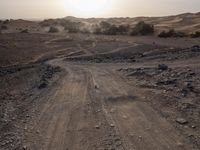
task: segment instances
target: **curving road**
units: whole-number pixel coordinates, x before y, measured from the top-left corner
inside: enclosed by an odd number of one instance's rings
[[[24,144],[29,148],[35,150],[188,150],[193,148],[184,145],[184,138],[163,118],[151,107],[145,102],[145,98],[144,96],[148,94],[147,91],[140,89],[129,84],[128,80],[125,79],[116,74],[115,70],[119,67],[112,64],[84,64],[65,62],[60,59],[56,59],[47,62],[52,65],[59,66],[65,70],[65,74],[60,78],[58,83],[44,94],[40,99],[43,99],[47,102],[41,108],[38,116],[34,119],[31,131],[26,136]]]

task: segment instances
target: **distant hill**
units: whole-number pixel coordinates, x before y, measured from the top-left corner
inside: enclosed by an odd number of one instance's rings
[[[120,25],[121,24],[128,24],[132,26],[133,26],[140,21],[144,21],[151,24],[155,25],[156,31],[159,32],[163,30],[174,29],[178,30],[179,31],[189,32],[200,31],[200,12],[198,13],[186,13],[172,16],[156,17],[138,17],[132,18],[128,17],[124,18],[89,18],[87,19],[72,17],[71,16],[63,18],[63,19],[77,22],[82,22],[96,24],[102,21],[106,21],[112,24]]]
[[[12,20],[7,24],[8,30],[2,32],[18,32],[24,29],[28,29],[31,32],[47,32],[50,26],[58,26],[61,31],[63,30],[66,25],[67,21],[76,22],[82,25],[83,28],[87,28],[90,31],[92,31],[92,28],[98,24],[103,21],[105,21],[111,24],[120,25],[124,24],[125,25],[130,25],[130,27],[134,27],[139,21],[144,21],[147,23],[153,24],[155,27],[155,32],[158,33],[164,30],[175,29],[175,30],[184,32],[189,33],[193,32],[200,31],[200,12],[198,13],[186,13],[172,16],[156,17],[138,17],[132,18],[128,17],[114,18],[86,18],[88,19],[82,18],[77,18],[72,16],[68,16],[63,18],[53,19],[48,19],[41,21],[28,21],[20,19],[16,20]],[[1,20],[0,25],[2,25]]]

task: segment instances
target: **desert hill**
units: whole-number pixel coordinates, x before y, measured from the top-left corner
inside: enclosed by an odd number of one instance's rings
[[[73,21],[83,22],[96,24],[102,21],[106,21],[112,24],[120,25],[121,24],[128,24],[132,26],[133,26],[140,21],[144,21],[151,24],[155,25],[157,31],[160,31],[170,29],[175,29],[179,31],[187,32],[191,32],[200,31],[200,12],[198,13],[186,13],[172,16],[158,17],[142,17],[128,18],[130,17],[122,18],[94,18],[82,19],[84,18],[66,17],[62,19]]]
[[[40,21],[29,21],[20,19],[16,20],[11,20],[6,24],[9,30],[2,32],[19,32],[20,30],[27,29],[31,32],[39,32],[43,31],[44,32],[48,31],[49,27],[51,26],[55,26],[59,27],[59,30],[63,31],[67,21],[68,21],[81,24],[84,28],[90,29],[96,25],[98,25],[100,22],[105,21],[111,24],[118,25],[116,26],[123,25],[130,25],[130,27],[134,27],[139,21],[144,21],[147,23],[153,24],[155,27],[156,34],[164,30],[174,29],[178,31],[183,31],[181,32],[189,33],[193,32],[200,31],[200,12],[198,13],[186,13],[172,16],[156,17],[138,17],[132,18],[128,17],[114,18],[77,18],[72,16],[68,16],[63,18],[52,19],[48,19]],[[2,20],[1,20],[0,25],[5,25]]]

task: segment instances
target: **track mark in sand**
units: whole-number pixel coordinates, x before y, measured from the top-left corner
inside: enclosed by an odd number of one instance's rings
[[[129,85],[117,76],[112,73],[113,72],[108,70],[104,72],[104,76],[100,76],[99,73],[102,74],[101,68],[94,68],[96,74],[96,78],[101,87],[101,95],[104,95],[104,104],[106,112],[112,120],[114,124],[115,124],[121,137],[124,145],[126,146],[126,149],[151,150],[156,150],[154,149],[163,150],[186,150],[191,149],[191,147],[179,143],[183,143],[184,139],[165,119],[158,115],[156,111],[154,110],[147,104],[143,101],[140,94],[135,91],[131,91]]]
[[[101,110],[102,110],[102,118],[98,120],[101,122],[103,122],[103,124],[101,123],[107,131],[107,132],[104,137],[102,141],[102,145],[107,148],[119,150],[125,150],[126,148],[126,147],[123,142],[119,132],[118,128],[115,123],[115,122],[112,117],[110,112],[109,111],[106,107],[106,102],[105,104],[103,93],[101,93],[101,88],[103,88],[105,87],[99,85],[99,83],[94,79],[98,76],[95,76],[93,72],[89,69],[88,69],[92,77],[93,83],[95,88],[96,86],[100,87],[100,89],[98,88],[97,92],[96,90],[96,98],[92,98],[95,99],[96,99],[96,104],[97,102],[100,108],[98,109]]]
[[[81,149],[86,150],[100,149],[131,150],[178,150],[187,150],[191,148],[178,145],[177,143],[181,143],[183,139],[171,125],[163,118],[156,113],[148,104],[143,101],[140,89],[134,89],[121,78],[109,69],[104,68],[104,66],[72,64],[68,64],[58,60],[57,59],[54,63],[67,70],[68,74],[63,79],[56,91],[52,91],[45,97],[50,99],[41,112],[34,129],[27,138],[28,146],[33,149],[55,150],[77,150]],[[40,130],[40,134],[34,134],[34,132]],[[48,96],[50,95],[54,95],[50,98]]]

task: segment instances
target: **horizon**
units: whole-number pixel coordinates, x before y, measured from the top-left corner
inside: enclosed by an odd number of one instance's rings
[[[78,18],[115,18],[128,17],[132,18],[137,17],[159,17],[176,15],[186,13],[198,13],[200,10],[198,6],[200,6],[200,1],[198,0],[186,1],[188,0],[158,0],[151,1],[143,0],[133,0],[135,1],[128,0],[122,1],[124,0],[113,1],[115,0],[100,0],[102,1],[94,0],[56,0],[43,0],[42,2],[38,0],[31,0],[28,2],[25,0],[18,0],[14,2],[11,0],[2,0],[0,7],[0,19],[24,19],[37,20],[55,18],[63,18],[67,16],[72,16]]]
[[[15,20],[21,20],[19,19],[23,20],[36,21],[37,21],[49,19],[60,19],[64,18],[71,17],[82,19],[94,19],[92,18],[97,19],[102,19],[117,18],[132,18],[147,17],[156,17],[154,18],[159,17],[167,17],[180,15],[185,14],[195,14],[200,13],[200,11],[196,12],[185,12],[177,14],[166,15],[160,16],[132,16],[134,17],[125,16],[119,17],[121,16],[117,17],[112,16],[114,17],[86,17],[70,16],[57,17],[51,18],[0,18],[0,20],[4,20],[8,19]]]

